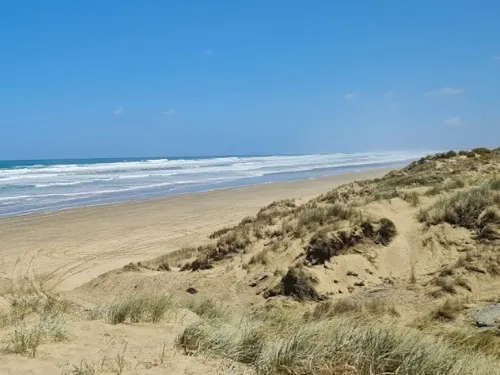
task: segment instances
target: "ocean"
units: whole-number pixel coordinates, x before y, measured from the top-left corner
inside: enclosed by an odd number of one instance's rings
[[[73,207],[111,203],[188,193],[274,182],[300,180],[335,174],[401,165],[421,157],[425,153],[413,152],[385,152],[379,153],[328,154],[309,155],[275,156],[193,157],[81,159],[69,160],[32,160],[0,161],[0,216],[9,216],[37,212],[44,212]]]

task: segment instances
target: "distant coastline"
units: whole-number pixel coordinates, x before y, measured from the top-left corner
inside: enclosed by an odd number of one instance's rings
[[[252,156],[160,158],[116,158],[80,159],[0,161],[0,217],[20,215],[35,212],[45,212],[74,207],[108,204],[214,190],[232,188],[278,182],[295,181],[360,171],[401,166],[423,155],[418,152],[387,152],[381,153],[331,154],[270,156]]]

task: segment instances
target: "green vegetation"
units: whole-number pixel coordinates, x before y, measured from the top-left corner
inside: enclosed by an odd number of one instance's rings
[[[485,241],[493,241],[500,238],[500,232],[499,228],[500,222],[500,195],[497,190],[492,189],[492,186],[496,186],[496,181],[491,183],[487,183],[480,187],[454,193],[452,195],[441,198],[430,207],[419,212],[418,219],[430,225],[434,225],[445,222],[477,231],[477,239]]]
[[[104,317],[106,321],[112,324],[117,324],[122,323],[128,320],[132,323],[147,322],[157,323],[163,318],[166,313],[174,307],[174,302],[171,296],[158,295],[156,296],[133,296],[120,300],[118,300],[105,307],[98,306],[89,313],[89,318],[94,319]]]
[[[399,316],[399,314],[393,306],[388,306],[384,300],[379,298],[375,299],[368,299],[360,300],[352,298],[346,298],[334,302],[332,301],[325,301],[316,305],[312,313],[306,316],[314,320],[318,320],[330,318],[344,314],[351,316],[357,315],[361,317],[380,317],[385,315],[394,316]]]
[[[433,196],[439,194],[443,192],[446,192],[457,189],[464,188],[466,184],[465,183],[464,181],[460,179],[455,178],[446,181],[440,184],[438,184],[426,191],[425,195],[428,196]]]
[[[313,285],[317,282],[316,278],[309,273],[303,266],[297,265],[296,266],[290,267],[288,271],[277,285],[265,292],[264,297],[267,298],[280,295],[292,297],[298,300],[303,301],[309,300],[316,301],[322,300],[324,298],[319,295]]]
[[[451,337],[445,341],[415,329],[399,327],[389,322],[365,320],[355,316],[321,314],[315,319],[301,319],[295,314],[275,311],[273,319],[264,318],[258,315],[250,315],[234,324],[227,321],[201,321],[187,327],[177,340],[178,346],[190,354],[202,353],[245,363],[253,367],[258,375],[285,374],[389,374],[468,375],[497,374],[500,364],[496,359],[472,351],[463,340],[455,340]]]
[[[373,223],[367,220],[354,227],[349,230],[344,230],[330,231],[323,229],[315,233],[311,239],[306,250],[306,260],[311,264],[322,264],[333,257],[343,253],[363,242],[370,241],[374,243],[379,243],[384,245],[388,245],[397,233],[396,227],[392,221],[386,218],[382,218],[377,222]]]
[[[30,295],[18,295],[11,298],[11,304],[9,312],[1,316],[1,326],[13,326],[12,330],[7,336],[3,343],[2,352],[20,354],[35,357],[39,346],[44,343],[48,342],[64,340],[68,338],[68,334],[66,330],[63,315],[69,312],[73,305],[67,301],[60,299],[53,295],[41,294],[34,294]]]
[[[206,319],[214,319],[223,320],[228,317],[228,310],[227,306],[223,306],[221,303],[214,299],[204,297],[206,298],[193,298],[185,301],[182,305],[191,311],[202,317]]]

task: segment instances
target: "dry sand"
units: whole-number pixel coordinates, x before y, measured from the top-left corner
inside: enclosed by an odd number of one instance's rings
[[[201,243],[213,230],[239,222],[243,217],[254,214],[262,207],[274,200],[293,197],[309,198],[341,184],[357,180],[379,177],[387,173],[387,169],[369,171],[333,176],[312,180],[271,184],[125,203],[73,209],[50,213],[0,219],[0,292],[16,291],[27,286],[59,291],[70,290],[108,271],[132,262],[148,259],[185,246]]]

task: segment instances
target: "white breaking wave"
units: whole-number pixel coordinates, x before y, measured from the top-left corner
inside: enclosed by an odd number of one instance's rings
[[[133,196],[150,194],[159,195],[175,190],[184,189],[199,190],[215,188],[225,183],[262,183],[297,178],[304,178],[372,167],[393,165],[421,157],[425,153],[419,152],[386,152],[382,153],[326,154],[284,156],[230,157],[187,159],[160,159],[72,164],[46,165],[41,164],[6,168],[0,168],[0,216],[14,212],[23,212],[32,209],[59,207],[66,202],[89,204],[96,199],[126,199]]]

